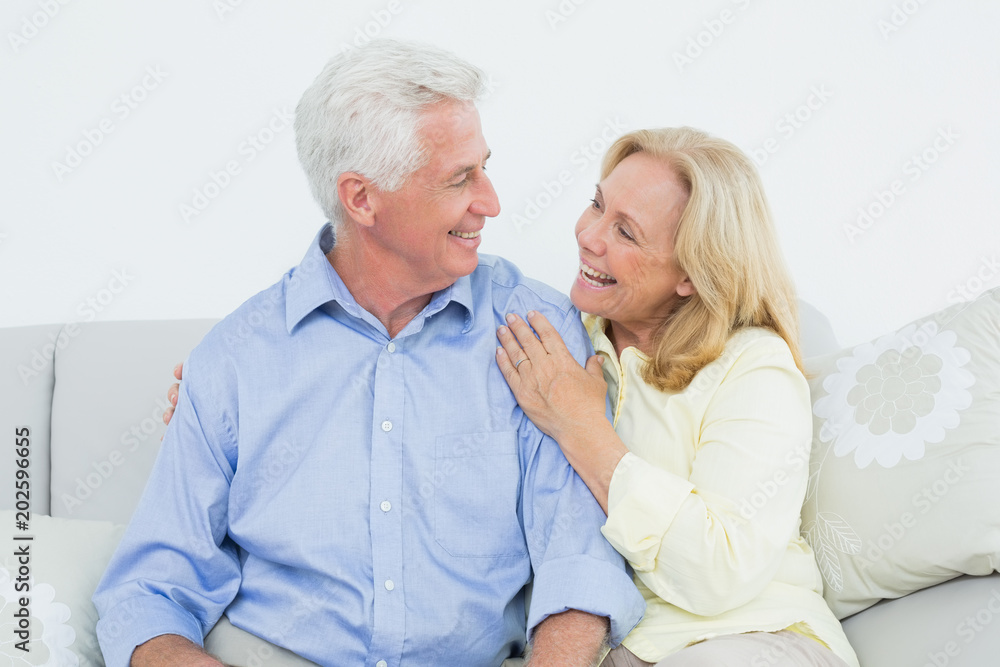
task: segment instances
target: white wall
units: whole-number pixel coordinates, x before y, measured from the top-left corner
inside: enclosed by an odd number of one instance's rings
[[[801,295],[829,315],[843,344],[859,342],[963,297],[1000,283],[998,206],[1000,79],[1000,5],[986,0],[854,0],[820,3],[773,0],[675,2],[588,0],[509,0],[502,2],[383,0],[361,2],[233,0],[142,3],[120,0],[7,0],[0,12],[0,90],[2,110],[0,168],[0,326],[91,319],[147,319],[222,316],[296,264],[323,220],[299,170],[285,116],[328,57],[365,34],[422,39],[452,49],[489,71],[496,89],[481,105],[485,133],[494,153],[489,169],[503,204],[501,216],[488,224],[482,251],[510,256],[534,277],[567,289],[577,262],[572,227],[591,194],[599,165],[583,151],[602,152],[606,138],[628,128],[685,124],[708,130],[757,154],[788,260]],[[185,220],[179,209],[206,188],[215,196],[200,214]],[[229,164],[240,171],[216,192],[210,175]],[[550,198],[545,187],[562,173],[571,184]],[[871,208],[871,223],[856,227],[859,208]],[[64,168],[69,150],[86,151],[96,146]]]

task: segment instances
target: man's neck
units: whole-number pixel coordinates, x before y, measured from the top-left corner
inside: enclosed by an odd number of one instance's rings
[[[381,322],[386,329],[390,338],[394,338],[430,302],[433,292],[414,294],[412,289],[413,281],[393,270],[394,264],[353,250],[350,242],[336,245],[326,256],[357,303]],[[407,291],[407,286],[411,286],[411,290]],[[372,267],[379,267],[376,272]]]

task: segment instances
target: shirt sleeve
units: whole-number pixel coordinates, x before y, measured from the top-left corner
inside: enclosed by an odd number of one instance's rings
[[[204,634],[214,625],[239,588],[241,574],[236,546],[227,536],[228,491],[235,467],[235,442],[231,404],[235,404],[235,387],[225,385],[225,379],[201,362],[209,355],[197,347],[185,365],[176,408],[142,498],[93,598],[100,616],[96,631],[108,667],[128,667],[135,647],[157,636],[176,633],[201,646]]]
[[[694,614],[712,617],[750,601],[772,580],[798,527],[807,482],[812,430],[809,388],[784,342],[771,337],[758,339],[740,353],[705,408],[690,475],[687,479],[653,465],[630,453],[621,460],[612,477],[609,490],[609,516],[602,533],[627,559],[642,582],[660,598]],[[664,447],[687,446],[691,443],[664,443]],[[657,391],[645,385],[641,391]]]
[[[646,606],[626,570],[624,560],[601,535],[600,528],[605,518],[603,511],[587,487],[569,464],[555,441],[542,433],[525,416],[519,433],[523,451],[531,452],[523,467],[522,511],[525,531],[534,577],[527,625],[529,633],[548,616],[572,609],[610,618],[609,642],[615,647],[638,622]],[[582,364],[593,351],[577,314],[574,309],[562,324],[560,334],[572,354]]]

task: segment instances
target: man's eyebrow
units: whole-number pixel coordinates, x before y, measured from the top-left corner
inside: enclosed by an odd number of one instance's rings
[[[485,164],[490,159],[492,152],[488,151],[481,163],[460,167],[450,174],[446,180],[449,182],[457,178],[478,168],[481,164]]]

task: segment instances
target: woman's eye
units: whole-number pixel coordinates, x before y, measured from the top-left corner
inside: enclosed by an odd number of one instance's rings
[[[595,210],[600,210],[600,206],[599,201],[594,198],[590,200],[592,203],[592,208],[597,209]]]
[[[629,232],[623,227],[619,226],[618,229],[619,234],[624,238],[631,241],[633,238]]]

